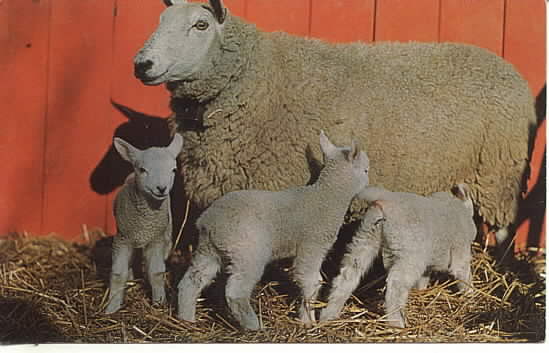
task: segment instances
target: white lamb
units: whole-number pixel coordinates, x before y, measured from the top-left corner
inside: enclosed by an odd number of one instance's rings
[[[253,190],[233,191],[214,202],[198,219],[199,243],[191,265],[178,286],[178,318],[189,321],[195,321],[196,301],[201,292],[214,278],[221,267],[229,274],[226,286],[226,299],[229,309],[243,328],[254,330],[260,329],[259,321],[250,303],[250,294],[261,277],[267,264],[273,260],[294,257],[293,275],[303,294],[303,301],[300,308],[300,320],[309,326],[314,319],[314,311],[310,304],[316,297],[321,284],[320,268],[324,258],[336,239],[338,231],[343,223],[345,214],[353,197],[368,184],[368,156],[363,152],[359,152],[353,140],[352,147],[335,147],[321,131],[320,144],[324,159],[324,166],[317,181],[312,185],[293,188],[277,192]]]
[[[134,248],[143,248],[143,251],[148,279],[152,288],[152,298],[154,303],[164,303],[166,298],[164,284],[165,261],[169,254],[172,244],[171,234],[172,230],[172,219],[170,207],[170,193],[176,173],[176,158],[181,150],[183,142],[182,136],[177,133],[168,147],[154,147],[144,150],[139,150],[120,138],[114,138],[114,146],[123,158],[131,163],[134,169],[134,177],[128,180],[117,195],[114,201],[114,210],[117,226],[117,234],[113,239],[112,269],[110,278],[109,299],[105,312],[110,313],[116,312],[122,305],[124,294],[124,288],[129,276],[130,262]]]
[[[431,271],[447,271],[460,281],[457,286],[461,292],[471,286],[470,278],[471,245],[476,235],[476,228],[473,219],[473,206],[468,186],[460,183],[451,192],[439,192],[426,197],[404,192],[391,192],[379,187],[370,186],[363,190],[357,197],[369,201],[370,206],[342,261],[341,273],[334,279],[327,307],[321,311],[320,320],[329,320],[337,317],[344,304],[358,284],[362,275],[367,273],[381,249],[384,266],[388,272],[385,297],[385,307],[388,324],[399,327],[405,327],[404,309],[411,288],[423,289],[428,285]]]

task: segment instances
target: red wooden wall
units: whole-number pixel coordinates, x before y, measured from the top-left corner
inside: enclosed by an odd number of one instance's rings
[[[89,228],[99,227],[112,232],[114,228],[111,213],[112,195],[101,196],[91,190],[90,174],[109,148],[114,129],[126,120],[110,104],[111,99],[145,113],[158,116],[168,116],[168,95],[163,87],[145,87],[133,77],[132,57],[155,27],[163,7],[162,0],[0,0],[0,71],[3,75],[3,83],[0,87],[0,113],[3,117],[0,132],[0,235],[13,231],[27,231],[34,234],[58,233],[69,239],[78,239],[84,224]],[[489,49],[511,61],[529,82],[534,95],[538,95],[545,83],[545,0],[224,0],[231,12],[256,24],[265,31],[281,30],[300,35],[345,42],[359,40],[367,42],[384,40],[451,41],[472,43]],[[542,137],[534,157],[538,166],[545,147],[545,133]]]

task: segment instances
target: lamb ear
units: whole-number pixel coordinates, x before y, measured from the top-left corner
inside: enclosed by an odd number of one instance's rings
[[[212,8],[214,12],[214,14],[217,20],[220,24],[223,24],[226,18],[227,11],[226,9],[223,5],[221,0],[209,0],[210,5]]]
[[[185,0],[163,0],[164,4],[169,7],[170,6],[180,4],[184,4],[188,2]]]
[[[454,196],[463,201],[465,201],[470,198],[470,190],[468,185],[466,184],[459,184],[454,186],[451,190]]]
[[[115,137],[113,141],[113,144],[115,148],[122,158],[127,161],[133,164],[137,157],[140,151],[124,140],[120,138],[116,137]]]
[[[338,148],[333,144],[332,143],[325,134],[323,130],[322,131],[321,129],[319,138],[320,140],[320,146],[322,151],[325,156],[332,156]]]
[[[360,152],[360,150],[356,141],[356,140],[353,139],[351,143],[351,149],[349,153],[347,155],[347,160],[351,162],[356,160],[359,156]]]
[[[176,133],[172,141],[168,147],[168,150],[171,155],[175,157],[174,158],[178,156],[182,148],[183,142],[183,137],[178,133]]]

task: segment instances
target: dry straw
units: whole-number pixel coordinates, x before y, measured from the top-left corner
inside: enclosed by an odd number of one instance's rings
[[[109,239],[100,236],[85,245],[71,244],[52,237],[32,238],[12,235],[8,240],[0,241],[0,342],[22,343],[53,342],[105,343],[232,342],[244,343],[265,342],[471,342],[536,342],[545,340],[545,277],[535,272],[534,267],[544,270],[545,256],[512,261],[510,265],[498,265],[492,257],[475,244],[473,261],[474,291],[469,297],[456,294],[454,283],[447,278],[439,278],[425,291],[412,291],[407,312],[410,327],[402,330],[390,328],[383,323],[383,295],[384,273],[378,268],[364,280],[347,303],[339,320],[319,324],[307,330],[297,322],[295,313],[299,297],[294,286],[281,271],[273,271],[258,285],[253,297],[254,308],[260,308],[259,316],[264,329],[258,332],[242,332],[227,313],[223,301],[222,284],[214,285],[199,302],[196,324],[178,321],[174,316],[176,289],[174,285],[181,275],[183,269],[172,266],[168,279],[169,306],[163,307],[151,306],[149,289],[138,274],[137,280],[129,283],[124,308],[114,315],[104,315],[109,264]],[[88,238],[93,237],[95,233],[88,231]]]

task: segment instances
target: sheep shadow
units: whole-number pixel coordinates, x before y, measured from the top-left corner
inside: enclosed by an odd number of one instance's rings
[[[528,195],[520,204],[517,225],[519,225],[528,219],[530,220],[530,225],[527,240],[527,246],[531,246],[538,247],[544,221],[546,210],[546,145],[543,151],[543,155],[539,171],[539,176],[535,184],[530,191]],[[546,98],[547,100],[546,84],[536,98],[535,104],[537,119],[537,124],[533,132],[534,135],[546,118]],[[529,152],[532,156],[534,141],[532,136],[532,145]],[[524,173],[528,176],[529,170]]]
[[[59,342],[57,343],[68,342],[62,333],[46,315],[42,313],[40,305],[36,302],[14,298],[0,298],[0,345],[7,344],[34,344]]]

